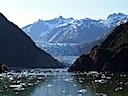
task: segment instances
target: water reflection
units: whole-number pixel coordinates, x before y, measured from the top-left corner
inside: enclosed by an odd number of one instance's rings
[[[16,75],[17,74],[16,73],[10,76],[11,75],[7,76],[10,78],[1,77],[0,82],[0,96],[42,96],[128,96],[128,73],[110,73],[106,72],[102,73],[94,72],[85,73],[87,72],[81,73],[69,73],[65,70],[59,69],[57,70],[53,70],[41,71],[43,70],[30,71],[30,70],[23,73]],[[26,86],[21,86],[26,90],[12,90],[14,89],[9,86],[14,86],[14,82],[18,81],[18,84],[24,84],[24,82]],[[22,74],[26,75],[25,76],[19,79],[16,79]]]
[[[38,86],[36,88],[33,94],[31,95],[38,96],[90,96],[91,93],[86,91],[84,90],[86,90],[85,87],[83,87],[79,86],[79,84],[75,79],[74,77],[67,73],[66,75],[55,75],[49,76],[45,82],[43,82]]]

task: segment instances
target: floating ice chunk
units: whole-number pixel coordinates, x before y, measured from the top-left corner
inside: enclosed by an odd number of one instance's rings
[[[18,91],[22,91],[26,89],[24,88],[18,87],[13,89],[13,90]]]
[[[102,74],[101,78],[104,79],[106,78],[105,74]]]
[[[68,78],[64,80],[67,82],[73,82],[74,79],[72,78]]]
[[[28,86],[33,86],[33,83],[27,83]]]
[[[95,80],[96,83],[103,83],[101,84],[106,83],[109,81],[102,79],[100,80]]]
[[[78,93],[86,93],[88,91],[85,89],[80,89],[79,88]]]
[[[64,93],[65,93],[65,90],[61,91]]]
[[[48,84],[47,87],[52,87],[53,85],[52,84]]]
[[[119,87],[115,88],[115,91],[122,90],[124,88],[122,87]]]
[[[99,96],[107,96],[107,94],[103,93],[97,93],[94,95]]]
[[[125,74],[120,74],[120,77],[126,78],[128,76]]]
[[[8,87],[13,88],[19,88],[23,86],[21,85],[11,85]]]

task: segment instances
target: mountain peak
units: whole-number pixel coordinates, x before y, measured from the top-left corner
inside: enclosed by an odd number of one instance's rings
[[[114,13],[109,15],[107,19],[113,19],[119,17],[120,18],[121,17],[125,17],[127,15],[125,14],[118,12],[120,13]]]
[[[116,24],[118,26],[121,24],[126,24],[124,23],[128,22],[128,15]]]
[[[59,19],[64,19],[60,14]]]
[[[44,20],[38,19],[37,22],[42,22]]]
[[[74,20],[74,18],[72,17],[68,18],[64,18],[64,17],[60,15],[58,19],[62,19],[60,20],[64,19],[62,20],[68,20],[69,19]]]
[[[35,22],[33,23],[36,24],[40,24],[44,21],[40,19],[39,19]]]

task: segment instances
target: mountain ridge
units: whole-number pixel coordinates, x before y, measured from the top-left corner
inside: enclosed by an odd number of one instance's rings
[[[96,46],[92,48],[90,52],[88,54],[84,54],[79,57],[70,67],[68,70],[69,71],[113,71],[117,72],[121,71],[126,72],[124,71],[128,72],[128,41],[128,22],[124,24],[121,24],[115,28],[111,34],[99,45],[101,46]]]
[[[113,13],[108,16],[108,19],[102,20],[103,19],[95,20],[88,18],[82,19],[78,19],[78,20],[72,18],[68,18],[66,19],[61,16],[58,18],[57,18],[50,20],[45,21],[41,20],[46,24],[42,25],[40,24],[39,26],[35,27],[34,28],[34,23],[28,27],[23,27],[22,30],[30,36],[33,40],[34,41],[43,41],[50,42],[67,43],[85,43],[94,40],[107,30],[109,28],[115,25],[115,24],[126,16],[125,14],[121,13],[115,14],[117,13]],[[51,22],[53,23],[48,23]],[[47,30],[44,30],[45,29]]]
[[[11,22],[1,13],[0,14],[0,35],[1,33],[0,38],[0,62],[1,64],[5,64],[8,66],[6,67],[17,68],[40,68],[57,67],[61,67],[60,63],[48,54],[42,50],[38,48],[35,44],[31,39],[31,38],[24,33],[19,27]]]
[[[51,29],[60,24],[63,24],[71,21],[72,20],[73,20],[72,16],[71,18],[67,18],[67,19],[62,17],[61,15],[59,18],[57,18],[49,20],[43,20],[39,19],[32,24],[30,24],[22,28],[22,29],[27,35],[31,37],[33,41],[35,41],[39,39],[43,36],[47,34]]]

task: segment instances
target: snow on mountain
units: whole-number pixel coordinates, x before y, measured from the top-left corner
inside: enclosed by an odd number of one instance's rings
[[[74,20],[66,24],[62,24],[57,26],[51,30],[50,31],[50,32],[41,38],[40,41],[56,42],[63,43],[85,43],[92,40],[96,39],[99,35],[106,31],[107,29],[108,28],[104,27],[104,24],[97,20],[94,20],[86,18],[87,19]]]
[[[75,56],[79,56],[80,55],[79,51],[78,44],[74,43],[52,43],[40,42],[36,41],[38,42],[35,42],[38,47],[45,51],[53,56],[73,56],[71,55]]]
[[[121,24],[126,24],[124,23],[128,22],[128,14],[127,16],[117,23],[116,26],[119,26]]]
[[[38,40],[43,41],[51,42],[68,43],[86,43],[94,40],[100,36],[100,35],[105,33],[109,28],[111,28],[117,24],[117,22],[118,22],[123,19],[126,15],[121,13],[116,14],[116,13],[109,15],[107,19],[105,20],[95,20],[88,18],[77,20],[72,20],[71,22],[63,24],[61,24],[55,27],[48,32],[50,33],[48,33],[44,36],[43,36]]]
[[[47,23],[42,20],[39,19],[38,21],[34,22],[34,23],[24,27],[22,29],[27,35],[31,37],[33,41],[38,39],[42,36],[44,36],[47,32],[47,31],[49,28],[47,24]]]
[[[119,14],[113,13],[115,14],[110,14],[106,20],[100,20],[102,19],[96,20],[95,20],[88,18],[77,20],[72,19],[74,18],[68,18],[66,19],[61,16],[58,18],[57,18],[50,20],[44,20],[46,21],[40,20],[40,19],[32,24],[26,26],[22,28],[23,31],[29,35],[32,39],[34,41],[40,40],[41,41],[51,42],[68,43],[84,43],[89,42],[94,40],[102,34],[104,34],[107,30],[113,26],[115,26],[117,23],[118,22],[123,19],[126,15],[122,13],[117,13]]]
[[[59,18],[51,19],[53,20],[48,20],[44,21],[40,19],[35,22],[32,24],[26,26],[22,28],[22,29],[27,35],[31,37],[33,41],[36,41],[37,40],[43,36],[45,36],[50,30],[56,26],[58,26],[58,25],[67,23],[73,20],[73,18],[68,18],[66,19],[61,16]]]
[[[109,26],[107,31],[99,36],[96,40],[105,39],[106,39],[109,34],[116,28],[114,27],[121,25],[119,24],[123,24],[127,22],[128,22],[128,16],[122,13],[117,13],[119,14],[114,13],[114,14],[109,15],[107,21],[106,19],[106,23],[104,23],[108,26]]]
[[[109,28],[116,25],[118,22],[124,18],[125,18],[126,15],[122,13],[117,13],[119,14],[116,13],[112,13],[114,14],[110,14],[106,20],[101,20],[101,23],[104,23],[106,26],[107,27]]]
[[[79,55],[80,57],[80,51],[78,45],[79,44],[73,43],[50,43],[35,41],[37,42],[35,42],[37,46],[54,57],[54,58],[63,63],[67,66],[70,66],[78,57]]]
[[[58,18],[57,18],[50,20],[44,20],[46,21],[40,20],[40,19],[35,22],[32,24],[30,24],[22,28],[23,31],[31,37],[34,42],[35,40],[36,45],[45,51],[53,56],[61,62],[72,64],[75,60],[77,56],[81,55],[82,53],[87,52],[95,45],[99,44],[99,42],[103,41],[111,32],[115,27],[115,26],[119,26],[118,25],[128,21],[128,16],[124,15],[126,14],[118,13],[119,14],[113,13],[115,14],[110,14],[107,19],[103,20],[99,19],[100,20],[95,20],[88,18],[77,20],[76,20],[72,18],[68,18],[66,19],[61,16]],[[83,44],[84,45],[79,45],[79,44]]]
[[[122,13],[118,12],[120,13],[114,13],[109,15],[107,19],[116,20],[116,19],[121,20],[119,19],[125,18],[123,17],[127,15]]]
[[[96,45],[100,45],[100,43],[104,41],[108,36],[115,28],[115,27],[121,25],[119,24],[123,24],[127,22],[128,22],[128,16],[127,16],[123,14],[119,13],[119,17],[118,16],[118,14],[114,14],[114,15],[115,16],[111,15],[107,18],[109,18],[109,20],[105,21],[108,22],[106,23],[104,23],[108,25],[105,26],[111,26],[107,31],[99,36],[96,40],[89,42],[88,42],[84,44],[80,44],[79,47],[81,54],[84,54],[90,52],[88,51],[92,49],[92,47],[94,47]],[[115,21],[111,20],[110,19],[111,17],[111,19],[115,17],[115,18],[119,18],[121,19],[115,19]],[[108,21],[109,21],[110,21],[109,24]],[[110,25],[111,23],[112,25]],[[113,24],[112,23],[113,21]]]

